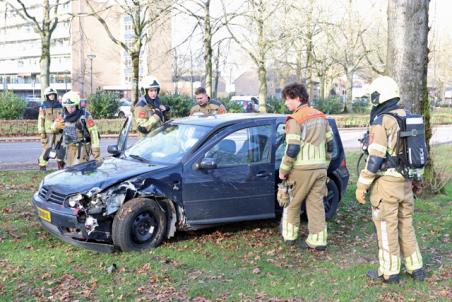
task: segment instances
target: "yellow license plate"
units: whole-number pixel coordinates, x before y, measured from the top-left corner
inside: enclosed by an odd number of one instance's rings
[[[51,213],[49,211],[39,208],[38,209],[39,213],[39,217],[44,220],[46,221],[51,222]]]

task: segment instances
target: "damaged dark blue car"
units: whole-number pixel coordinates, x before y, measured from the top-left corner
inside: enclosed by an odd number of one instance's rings
[[[126,120],[119,136],[117,145],[109,146],[108,151],[112,156],[100,161],[89,161],[45,176],[33,198],[33,204],[40,221],[45,229],[64,241],[98,251],[111,251],[116,248],[125,251],[140,250],[158,246],[162,241],[173,236],[177,230],[193,230],[226,223],[274,218],[281,211],[276,200],[279,167],[285,148],[284,115],[270,114],[227,114],[207,117],[190,117],[169,121],[130,147],[126,149],[128,133],[131,127],[131,119]],[[340,137],[334,119],[329,119],[338,149],[328,169],[328,194],[324,201],[327,218],[331,218],[337,210],[342,194],[346,188],[349,176]]]

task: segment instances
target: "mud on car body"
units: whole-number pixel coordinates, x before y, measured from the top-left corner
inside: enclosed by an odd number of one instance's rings
[[[284,131],[285,116],[268,114],[228,114],[220,116],[190,117],[168,122],[127,149],[127,138],[131,125],[131,119],[126,119],[116,145],[109,146],[108,150],[113,156],[100,161],[90,161],[47,175],[32,198],[40,222],[46,230],[64,241],[98,251],[111,251],[116,248],[126,251],[147,249],[158,246],[164,239],[172,237],[177,230],[194,230],[224,223],[273,218],[281,211],[276,201],[277,172],[285,148]],[[342,194],[345,190],[349,176],[342,146],[335,122],[331,119],[338,150],[328,170],[328,195],[324,200],[327,217],[332,217],[336,211]]]

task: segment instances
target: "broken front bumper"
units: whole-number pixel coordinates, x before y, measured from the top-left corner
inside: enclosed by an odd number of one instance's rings
[[[67,208],[61,205],[45,201],[36,192],[32,198],[32,202],[41,225],[50,233],[56,237],[68,243],[88,249],[100,252],[112,252],[114,248],[113,244],[106,242],[94,242],[93,239],[100,236],[105,236],[106,232],[94,232],[89,235],[86,232],[84,223],[79,222],[73,209]]]

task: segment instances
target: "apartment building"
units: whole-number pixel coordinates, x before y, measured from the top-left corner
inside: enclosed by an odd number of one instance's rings
[[[130,58],[122,48],[111,41],[104,28],[96,18],[87,15],[90,10],[85,0],[66,1],[58,8],[59,22],[52,36],[51,45],[50,85],[55,88],[61,93],[72,89],[78,91],[83,98],[99,89],[114,90],[130,96],[132,70]],[[19,7],[14,0],[10,0],[0,4],[0,62],[0,91],[7,89],[23,96],[40,95],[40,86],[39,82],[41,45],[39,34],[35,33],[31,21],[22,19],[9,5]],[[150,29],[149,35],[151,39],[142,49],[142,54],[140,62],[140,77],[150,73],[154,75],[161,81],[163,89],[172,87],[171,78],[171,58],[168,51],[171,47],[171,22],[170,17],[165,24],[157,29]],[[130,17],[123,14],[119,7],[115,7],[105,10],[106,1],[89,1],[95,10],[104,11],[100,14],[105,20],[110,30],[115,37],[129,45],[132,43],[133,31]],[[36,16],[37,21],[42,18],[42,6],[39,1],[28,0],[23,2],[27,5],[30,15]]]
[[[0,3],[0,90],[8,89],[12,90],[21,95],[33,95],[40,96],[40,86],[39,82],[40,64],[41,44],[39,35],[34,32],[32,21],[23,19],[11,8],[10,2],[16,4],[12,0]],[[60,13],[67,16],[61,18],[59,23],[53,34],[51,42],[51,69],[50,81],[54,87],[60,91],[71,90],[71,63],[70,40],[70,22],[68,16],[71,8],[69,2],[59,7]],[[23,1],[27,4],[28,10],[30,15],[35,16],[37,20],[42,19],[42,7],[35,1]]]

